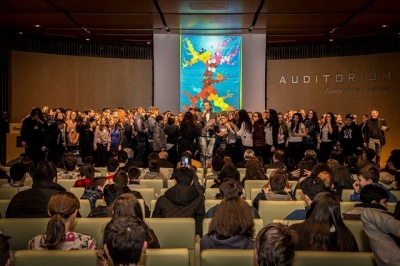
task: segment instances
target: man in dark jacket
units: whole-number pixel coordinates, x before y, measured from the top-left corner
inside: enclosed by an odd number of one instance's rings
[[[51,197],[58,192],[65,192],[66,190],[61,186],[56,183],[57,177],[57,170],[54,164],[50,162],[40,162],[34,172],[32,188],[18,193],[13,197],[6,211],[6,218],[49,218],[49,215],[47,211],[47,205]]]
[[[164,195],[158,198],[158,199],[153,212],[152,217],[162,217],[166,218],[175,217],[191,217],[195,219],[196,225],[196,234],[202,235],[202,221],[205,214],[204,195],[199,193],[197,189],[192,185],[194,184],[193,173],[189,168],[183,167],[177,169],[173,172],[172,177],[175,181],[175,185],[166,191]]]
[[[345,118],[345,125],[341,128],[340,135],[341,145],[343,149],[343,156],[346,156],[353,155],[353,156],[361,154],[363,149],[363,140],[361,131],[357,125],[353,122],[354,118],[352,114],[347,114]]]
[[[366,123],[364,130],[364,146],[373,149],[376,153],[376,163],[378,164],[380,163],[381,149],[385,145],[386,141],[385,136],[385,131],[389,130],[388,124],[387,126],[385,119],[379,118],[378,117],[379,114],[377,110],[373,109],[371,112],[371,117]]]
[[[117,198],[124,193],[122,188],[119,186],[115,184],[109,184],[105,186],[103,191],[104,199],[106,206],[100,205],[96,206],[89,214],[88,217],[110,217],[111,215],[111,211],[110,209],[112,205],[116,198]]]

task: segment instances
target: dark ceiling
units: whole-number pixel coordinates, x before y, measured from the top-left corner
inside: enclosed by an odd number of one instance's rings
[[[0,0],[0,30],[6,33],[53,36],[71,40],[112,43],[125,43],[143,45],[151,44],[153,34],[219,34],[246,34],[250,32],[258,34],[268,34],[268,44],[306,42],[337,41],[345,39],[371,36],[398,35],[400,31],[400,0],[251,0],[209,1],[193,0],[189,1],[183,0],[95,0]]]

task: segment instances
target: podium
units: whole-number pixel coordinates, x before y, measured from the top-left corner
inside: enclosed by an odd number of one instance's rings
[[[17,158],[20,154],[25,152],[25,149],[22,147],[21,142],[20,131],[21,127],[21,123],[10,123],[9,133],[7,133],[6,140],[6,162],[8,162],[13,159]]]

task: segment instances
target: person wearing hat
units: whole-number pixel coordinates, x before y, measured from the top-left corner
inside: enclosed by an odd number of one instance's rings
[[[363,140],[361,131],[359,127],[354,123],[354,119],[353,115],[349,114],[347,114],[345,118],[345,123],[340,132],[341,146],[343,150],[343,152],[342,150],[343,156],[347,156],[351,155],[353,156],[357,155],[361,153],[363,149]]]

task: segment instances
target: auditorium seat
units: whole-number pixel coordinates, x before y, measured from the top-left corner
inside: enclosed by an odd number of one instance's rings
[[[91,210],[89,200],[87,199],[81,199],[79,200],[80,202],[80,207],[79,212],[81,215],[81,217],[87,217],[89,214]]]
[[[85,189],[84,187],[71,187],[69,190],[69,192],[73,193],[79,200],[83,194],[83,193]]]
[[[98,249],[103,249],[103,231],[106,225],[110,220],[112,218],[106,217],[104,218],[76,218],[73,223],[72,222],[71,229],[72,231],[92,236],[96,241],[96,245]]]
[[[168,188],[169,188],[175,185],[175,180],[173,179],[168,179],[167,185],[168,183]]]
[[[1,218],[5,218],[6,216],[6,211],[11,200],[0,200],[0,212]]]
[[[32,187],[33,181],[34,180],[30,177],[27,177],[24,182],[24,185],[30,187]]]
[[[163,180],[161,179],[140,179],[140,185],[146,185],[148,189],[149,188],[154,188],[154,193],[160,194],[160,191],[163,187]]]
[[[373,253],[369,252],[338,252],[316,251],[296,251],[294,266],[308,266],[312,265],[335,266],[339,265],[342,266],[353,266],[357,265],[368,266],[372,266],[376,265]]]
[[[150,207],[150,204],[153,199],[155,199],[154,188],[146,188],[136,187],[132,190],[134,190],[141,193],[142,196],[147,205]]]
[[[266,170],[266,174],[268,178],[270,177],[271,173],[275,170],[277,169],[274,168],[270,168]]]
[[[76,179],[57,179],[57,183],[63,187],[68,191],[69,191],[71,187],[72,188],[76,181]]]
[[[16,252],[14,258],[15,262],[14,266],[30,266],[34,265],[47,266],[51,266],[55,265],[60,266],[81,265],[90,266],[97,266],[97,255],[96,250],[21,250]]]
[[[400,200],[400,190],[390,190],[391,193],[399,200]]]
[[[161,188],[160,191],[159,196],[161,196],[165,194],[165,192],[170,188]]]
[[[302,190],[300,189],[296,189],[295,196],[295,197],[297,200],[298,201],[305,201],[305,198]]]
[[[18,188],[13,187],[7,188],[1,188],[0,186],[0,200],[10,200],[19,192]]]
[[[148,205],[151,211],[151,213],[152,213],[155,207],[157,201],[158,200],[155,199],[151,200],[150,205],[151,206]]]
[[[246,180],[244,186],[244,188],[246,192],[246,197],[247,199],[251,199],[251,189],[254,188],[258,188],[261,192],[261,190],[263,187],[267,182],[267,180]]]
[[[259,207],[258,211],[261,218],[264,222],[264,225],[267,225],[273,221],[273,219],[283,219],[293,211],[299,209],[304,209],[306,204],[302,201],[277,201],[265,200],[261,200],[259,203]]]
[[[342,190],[342,194],[341,198],[343,202],[350,202],[350,194],[351,196],[354,192],[354,190],[352,189],[344,189]]]
[[[342,201],[344,202],[340,202],[340,210],[341,214],[346,213],[351,210],[354,209],[354,205],[362,202],[346,202]],[[343,215],[342,216],[343,218]]]
[[[291,187],[293,191],[298,183],[298,180],[290,180],[288,181],[291,186]],[[299,189],[301,190],[300,187]]]
[[[205,178],[207,179],[204,179],[204,184],[206,189],[209,188],[211,188],[212,185],[215,184],[214,180],[213,178],[209,179]]]
[[[388,208],[387,206],[388,211],[394,213],[395,208],[397,203],[392,202],[388,202]],[[398,199],[400,200],[400,196]]]
[[[206,212],[211,208],[217,205],[218,204],[220,204],[221,200],[222,199],[206,199],[204,203],[205,203],[205,210]],[[246,200],[247,203],[251,206],[252,206],[252,201],[250,200]]]
[[[261,191],[263,189],[261,188],[252,188],[251,191],[246,191],[246,197],[247,199],[249,195],[247,194],[250,193],[250,200],[253,201]]]
[[[95,170],[100,171],[102,176],[106,176],[107,172],[107,171],[106,167],[95,167]]]
[[[0,179],[0,187],[4,184],[8,184],[9,183],[7,179]]]
[[[234,265],[251,266],[255,266],[257,265],[254,259],[254,250],[222,249],[208,249],[201,252],[201,266],[229,266]]]
[[[254,219],[255,227],[255,237],[259,231],[264,227],[262,219]],[[205,233],[206,235],[209,230],[209,225],[212,219],[213,218],[204,218],[203,221],[203,236]]]
[[[205,199],[214,199],[217,193],[219,193],[219,188],[207,188],[205,191]]]
[[[190,258],[188,249],[184,248],[177,248],[169,249],[163,248],[161,249],[147,249],[146,254],[142,254],[141,261],[140,265],[145,266],[156,266],[163,265],[184,266],[188,266],[190,262]]]

